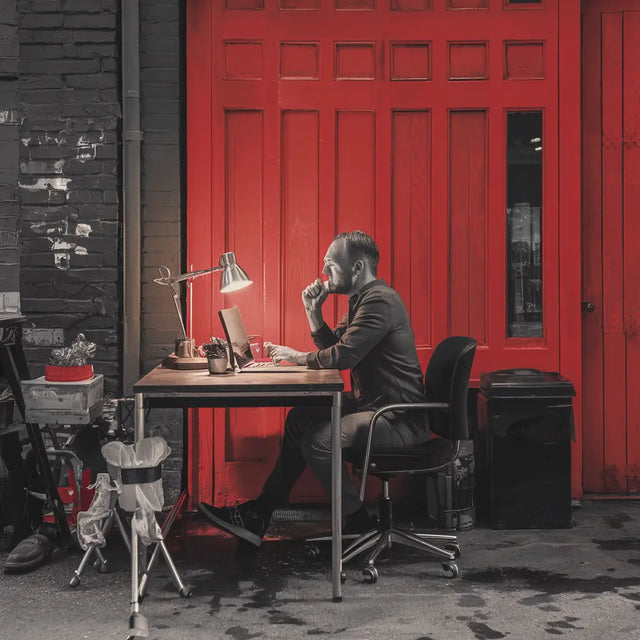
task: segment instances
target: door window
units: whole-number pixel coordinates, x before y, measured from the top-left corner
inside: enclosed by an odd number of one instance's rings
[[[507,337],[543,337],[542,308],[542,112],[531,112],[508,112],[507,117],[507,332]]]

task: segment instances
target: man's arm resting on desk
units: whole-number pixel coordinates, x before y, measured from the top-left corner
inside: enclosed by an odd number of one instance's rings
[[[307,364],[307,360],[308,352],[301,352],[285,346],[275,345],[268,342],[264,344],[267,348],[267,355],[272,358],[273,362],[276,364],[283,361],[291,362],[297,365],[306,366]]]

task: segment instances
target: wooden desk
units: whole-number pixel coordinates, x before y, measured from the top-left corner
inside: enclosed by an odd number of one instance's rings
[[[331,405],[332,437],[332,584],[333,601],[341,601],[342,544],[341,466],[340,427],[343,381],[338,370],[311,370],[303,369],[298,373],[231,373],[210,375],[207,370],[176,370],[157,367],[142,378],[134,385],[135,403],[135,438],[136,442],[144,437],[144,407],[179,408],[212,407],[258,407],[314,405]],[[188,447],[184,447],[183,464],[188,464]]]

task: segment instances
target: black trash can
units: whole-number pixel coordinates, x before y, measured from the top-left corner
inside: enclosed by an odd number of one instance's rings
[[[572,401],[575,391],[570,381],[557,373],[539,371],[535,369],[509,369],[481,375],[481,388],[478,398],[478,442],[483,448],[483,471],[478,481],[484,485],[485,497],[489,503],[491,526],[496,529],[565,528],[571,527],[571,441],[573,437],[573,420]]]

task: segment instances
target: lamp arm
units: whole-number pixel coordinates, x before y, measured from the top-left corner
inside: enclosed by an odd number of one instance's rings
[[[185,280],[192,279],[213,272],[223,270],[223,266],[217,265],[217,266],[210,268],[194,271],[182,274],[172,277],[169,275],[165,276],[162,278],[155,280],[158,284],[172,284],[177,283]]]
[[[174,278],[170,284],[173,291],[173,297],[176,308],[180,320],[181,328],[184,338],[188,338],[185,326],[180,311],[180,290],[179,283],[186,280],[190,281],[196,278],[213,272],[222,270],[224,268],[218,265],[214,267],[190,272],[188,273],[182,274]]]
[[[171,283],[171,288],[173,291],[173,299],[176,310],[180,324],[180,328],[182,332],[182,339],[188,339],[185,326],[182,317],[182,313],[180,307],[180,295],[179,286],[175,283]]]
[[[183,321],[180,306],[180,290],[179,283],[183,281],[192,279],[215,271],[219,271],[224,268],[220,265],[210,268],[189,272],[172,277],[169,268],[163,264],[159,269],[161,277],[154,280],[154,282],[161,285],[170,286],[173,292],[172,296],[180,324],[183,339],[187,339],[186,329]]]
[[[181,275],[176,278],[176,281],[181,281],[183,280],[196,278],[209,273],[222,270],[224,268],[219,265],[214,267],[195,271]]]

